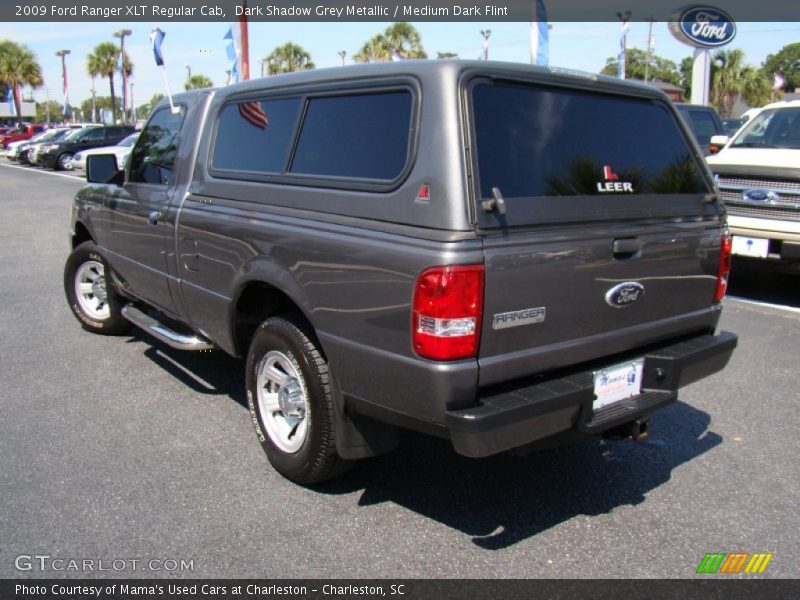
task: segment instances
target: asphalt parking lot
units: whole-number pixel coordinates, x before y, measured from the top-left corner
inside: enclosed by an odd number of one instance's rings
[[[117,338],[96,336],[82,330],[67,308],[62,289],[62,266],[67,255],[69,206],[80,179],[0,165],[1,238],[0,390],[0,577],[77,577],[93,573],[16,568],[19,555],[45,555],[62,559],[191,560],[193,569],[146,571],[130,568],[93,575],[222,577],[671,578],[691,577],[706,552],[773,552],[765,577],[800,578],[799,420],[800,279],[736,270],[721,326],[740,335],[740,345],[726,371],[686,388],[678,403],[654,415],[648,442],[590,443],[518,457],[506,455],[476,461],[456,455],[446,442],[407,433],[396,453],[364,461],[344,479],[315,489],[300,488],[272,472],[254,436],[244,401],[243,364],[221,353],[180,353],[140,333]]]

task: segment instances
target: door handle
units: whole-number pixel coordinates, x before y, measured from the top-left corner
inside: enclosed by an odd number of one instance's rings
[[[157,225],[158,221],[163,217],[162,211],[150,211],[148,215],[148,223],[152,225]]]
[[[625,238],[613,240],[612,249],[615,259],[622,259],[637,258],[640,254],[642,246],[641,240],[637,238]]]

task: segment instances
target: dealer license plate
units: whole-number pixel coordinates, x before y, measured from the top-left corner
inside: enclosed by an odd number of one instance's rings
[[[593,409],[597,410],[608,405],[641,393],[644,359],[637,359],[599,370],[594,372],[594,391],[596,398],[593,403]]]
[[[766,258],[769,250],[769,239],[752,238],[739,236],[733,236],[732,245],[732,253],[734,254],[762,258]]]

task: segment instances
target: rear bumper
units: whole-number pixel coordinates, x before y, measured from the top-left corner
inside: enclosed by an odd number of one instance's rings
[[[644,353],[643,385],[641,394],[609,405],[595,412],[591,409],[594,398],[592,371],[588,370],[557,379],[524,387],[501,391],[481,398],[479,407],[446,412],[445,423],[456,451],[466,456],[483,457],[529,444],[568,431],[588,434],[595,434],[643,417],[676,400],[678,389],[724,368],[737,344],[737,336],[729,332],[721,332],[718,336],[704,335]]]

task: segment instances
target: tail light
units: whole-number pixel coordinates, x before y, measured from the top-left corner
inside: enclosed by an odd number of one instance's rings
[[[727,234],[723,234],[721,238],[720,258],[714,298],[714,302],[718,302],[722,300],[726,293],[730,273],[732,254],[732,240],[731,236]]]
[[[477,356],[483,308],[484,276],[484,265],[437,267],[424,271],[417,280],[414,294],[412,318],[412,342],[415,352],[422,357],[438,360],[454,360]]]

